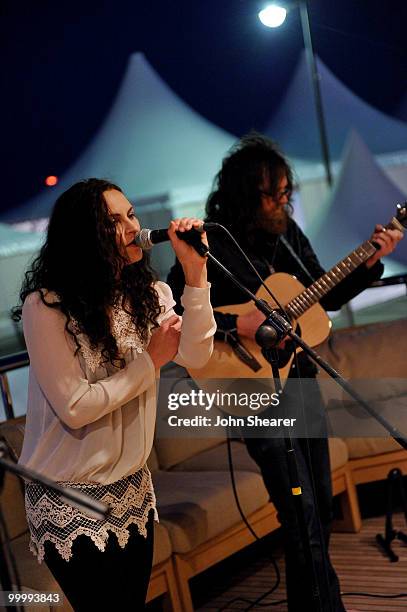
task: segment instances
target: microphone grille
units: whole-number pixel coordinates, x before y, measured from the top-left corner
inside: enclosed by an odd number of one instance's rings
[[[134,243],[138,246],[143,250],[149,250],[152,248],[153,244],[150,239],[150,234],[151,230],[149,229],[141,229],[139,233],[137,235],[134,240]]]

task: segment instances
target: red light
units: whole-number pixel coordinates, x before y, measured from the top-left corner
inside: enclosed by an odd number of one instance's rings
[[[50,186],[48,187],[55,186],[58,182],[58,177],[51,175],[49,176],[47,176],[44,182],[45,182],[45,185]]]

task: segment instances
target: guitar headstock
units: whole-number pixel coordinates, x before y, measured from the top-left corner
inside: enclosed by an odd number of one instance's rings
[[[397,210],[396,214],[392,219],[389,224],[385,226],[388,229],[397,229],[404,232],[407,227],[407,202],[401,203],[396,206]]]
[[[397,229],[401,229],[402,232],[406,227],[407,229],[407,202],[405,202],[401,204],[397,204],[397,212],[395,217],[393,218],[392,223]],[[400,224],[403,227],[399,227]]]

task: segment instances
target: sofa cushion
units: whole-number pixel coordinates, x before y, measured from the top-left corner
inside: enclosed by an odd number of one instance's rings
[[[28,528],[25,513],[23,487],[22,481],[16,476],[8,472],[5,474],[4,485],[0,499],[9,535],[11,539],[15,538],[26,532]],[[6,443],[9,454],[9,459],[14,462],[17,462],[21,452],[24,435],[25,416],[0,423],[0,438]]]
[[[338,438],[329,438],[329,450],[331,467],[331,471],[333,471],[344,466],[347,462],[349,457],[347,445],[342,439]]]
[[[386,437],[388,438],[348,438],[346,441],[350,459],[356,459],[378,455],[385,453],[389,453],[401,450],[400,446],[394,439]]]
[[[161,524],[154,521],[154,547],[153,562],[153,566],[165,561],[171,556],[172,552],[171,542],[169,536],[167,529]]]
[[[0,438],[4,438],[13,461],[17,461],[19,459],[21,452],[24,438],[25,416],[22,416],[17,418],[8,420],[0,423]]]
[[[370,401],[385,400],[395,397],[407,398],[407,375],[404,348],[407,343],[407,320],[400,320],[357,327],[336,331],[332,334],[328,341],[319,347],[319,354],[346,379],[363,398]],[[332,400],[343,401],[350,401],[350,396],[331,380],[322,369],[320,373],[322,395],[326,403]]]
[[[353,388],[381,415],[403,432],[407,432],[407,372],[404,352],[407,340],[407,320],[398,320],[351,328],[334,332],[328,342],[319,347],[319,354],[324,358],[348,380]],[[321,371],[320,375],[321,391],[329,412],[329,419],[335,434],[346,440],[350,458],[370,456],[384,452],[390,452],[399,448],[390,440],[387,431],[340,387],[334,381],[330,380],[325,372]],[[370,441],[367,437],[378,438],[383,435],[383,440]]]
[[[181,438],[157,438],[154,445],[156,450],[159,464],[162,469],[168,469],[188,459],[198,453],[211,448],[215,447],[223,442],[224,438],[202,438],[185,437]]]
[[[15,476],[7,472],[5,475],[3,489],[0,496],[1,507],[4,517],[10,539],[16,538],[20,536],[28,530],[28,526],[26,517],[23,490],[21,481]]]
[[[37,591],[62,592],[57,582],[44,562],[39,564],[36,558],[29,549],[29,534],[27,533],[12,541],[12,551],[16,560],[21,584]],[[62,612],[72,612],[72,608],[65,596],[63,606],[56,609]]]
[[[397,378],[406,379],[405,347],[407,343],[407,320],[399,320],[354,327],[335,331],[326,343],[318,347],[319,354],[323,357],[346,378],[372,379],[383,378]],[[322,376],[329,376],[322,372]]]
[[[235,503],[229,473],[225,472],[172,472],[160,471],[155,473],[154,480],[158,504],[158,510],[161,522],[168,530],[174,552],[183,553],[190,551],[202,543],[216,536],[242,520]],[[244,512],[248,515],[267,504],[268,496],[260,476],[252,472],[236,472],[235,477],[239,499]]]
[[[336,436],[343,438],[347,442],[353,438],[382,438],[385,440],[391,437],[389,432],[379,421],[360,405],[354,401],[342,400],[344,401],[330,400],[327,407],[329,421],[332,429]],[[390,399],[382,401],[372,400],[367,399],[368,406],[375,411],[377,415],[385,420],[392,427],[397,429],[405,435],[407,431],[407,395],[400,397],[394,397]]]
[[[227,445],[226,442],[213,448],[197,454],[173,467],[171,471],[177,472],[182,471],[229,471],[229,465],[227,451]],[[260,473],[260,469],[255,462],[250,456],[244,443],[234,439],[231,444],[232,448],[232,457],[234,470]],[[338,469],[347,463],[348,459],[348,450],[344,441],[339,438],[329,438],[329,444],[330,458],[332,470]]]
[[[171,471],[228,471],[229,467],[227,447],[226,441],[216,446],[195,454],[191,457],[174,466]],[[234,470],[239,471],[244,471],[260,473],[260,470],[249,454],[244,443],[237,440],[232,440],[231,444],[232,450],[232,457]]]

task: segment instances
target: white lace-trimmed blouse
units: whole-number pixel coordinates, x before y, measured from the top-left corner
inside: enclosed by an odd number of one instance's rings
[[[84,334],[77,335],[80,351],[75,355],[76,343],[65,330],[66,319],[60,310],[45,306],[38,293],[32,293],[26,299],[23,309],[24,333],[31,364],[30,371],[26,428],[20,463],[63,484],[76,487],[111,505],[111,518],[100,521],[89,517],[78,510],[60,502],[59,498],[38,485],[30,483],[26,486],[26,509],[31,535],[31,548],[40,561],[44,556],[44,542],[52,541],[63,557],[69,560],[73,540],[80,534],[88,535],[100,549],[104,549],[109,531],[114,532],[123,547],[128,540],[128,525],[135,522],[140,533],[145,534],[149,511],[155,508],[155,498],[150,473],[146,464],[153,442],[156,407],[156,380],[159,375],[137,334],[129,316],[119,306],[112,309],[112,331],[127,365],[121,370],[103,362],[101,351],[91,349]],[[210,358],[216,327],[209,298],[209,288],[186,287],[182,299],[184,310],[179,347],[175,360],[180,365],[199,368]],[[155,284],[163,310],[158,319],[159,324],[174,314],[174,301],[170,288],[163,281]],[[57,298],[48,293],[47,301]]]

